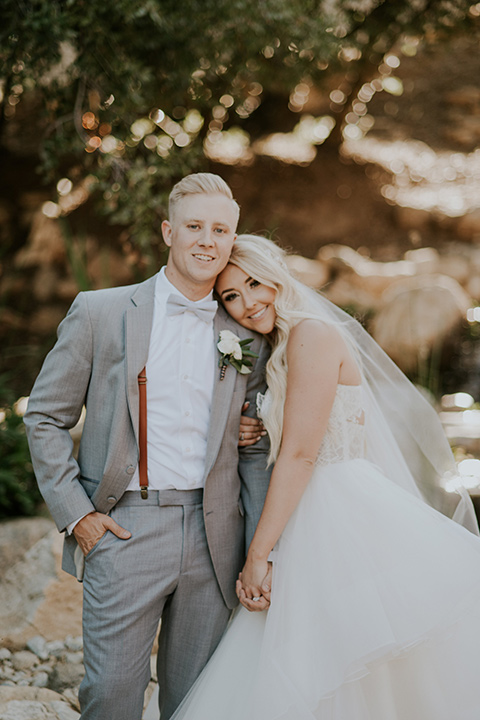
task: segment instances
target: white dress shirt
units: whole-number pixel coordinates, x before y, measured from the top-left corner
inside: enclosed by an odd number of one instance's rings
[[[147,454],[149,488],[154,489],[194,489],[203,487],[206,450],[215,371],[215,354],[213,320],[207,323],[188,310],[179,315],[167,316],[166,311],[167,300],[170,294],[182,296],[181,292],[170,283],[163,267],[157,276],[153,320],[146,371],[147,381]],[[138,466],[126,490],[139,490]],[[211,294],[202,300],[211,300]]]
[[[147,460],[149,488],[154,490],[165,489],[176,489],[181,490],[202,488],[205,465],[206,449],[216,364],[215,354],[213,320],[207,323],[188,310],[181,314],[167,317],[166,308],[169,295],[173,294],[184,297],[180,291],[168,281],[163,267],[157,275],[155,290],[153,321],[146,369],[147,387]],[[139,491],[139,474],[138,466],[126,491]],[[67,532],[71,534],[75,526],[84,516],[68,525]],[[211,294],[197,302],[213,299]]]

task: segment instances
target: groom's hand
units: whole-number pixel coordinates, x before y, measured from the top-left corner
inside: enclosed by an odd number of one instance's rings
[[[247,597],[242,581],[242,573],[239,574],[239,578],[236,583],[236,592],[240,602],[246,609],[252,612],[258,612],[267,609],[270,605],[270,599],[272,576],[272,564],[271,561],[268,565],[268,571],[261,585],[262,594],[259,600],[255,601]]]
[[[93,512],[82,518],[73,529],[73,533],[77,542],[85,556],[89,553],[108,530],[121,539],[127,539],[131,537],[131,533],[116,523],[112,518],[105,514],[97,512]]]

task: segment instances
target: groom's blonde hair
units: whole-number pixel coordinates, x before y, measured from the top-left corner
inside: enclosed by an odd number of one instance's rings
[[[169,197],[169,218],[171,222],[174,217],[175,209],[179,202],[185,197],[189,195],[200,194],[213,195],[220,194],[230,199],[237,214],[237,221],[239,216],[240,210],[238,203],[234,200],[232,192],[229,186],[224,179],[214,173],[195,173],[186,176],[175,185],[172,190]]]

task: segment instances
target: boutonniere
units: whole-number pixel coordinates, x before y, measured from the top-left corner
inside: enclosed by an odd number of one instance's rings
[[[240,374],[251,374],[252,362],[249,358],[255,358],[259,356],[248,347],[254,338],[249,338],[242,340],[232,332],[228,330],[224,330],[220,332],[217,347],[221,355],[220,359],[218,364],[220,368],[220,380],[224,379],[226,369],[228,364],[232,365]]]

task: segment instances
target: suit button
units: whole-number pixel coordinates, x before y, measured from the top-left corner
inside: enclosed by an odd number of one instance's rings
[[[133,475],[135,471],[135,467],[133,465],[129,465],[126,469],[126,473],[130,475]]]
[[[109,496],[107,499],[107,502],[115,503],[117,500],[117,498],[113,496]]]

